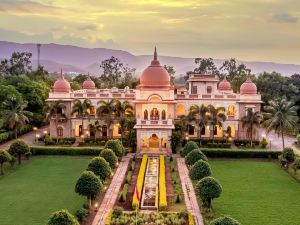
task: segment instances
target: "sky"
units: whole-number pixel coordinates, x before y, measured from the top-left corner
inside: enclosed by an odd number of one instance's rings
[[[256,61],[268,61],[300,64],[300,0],[184,0],[180,1],[174,0],[0,0],[0,40],[10,41],[22,43],[52,43],[67,44],[85,47],[96,48],[101,47],[125,50],[137,55],[144,54],[152,54],[154,45],[157,46],[161,55],[185,57],[209,57],[221,59],[233,57],[241,60]]]

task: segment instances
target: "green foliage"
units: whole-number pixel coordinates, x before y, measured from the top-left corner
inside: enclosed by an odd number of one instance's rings
[[[1,175],[4,175],[3,165],[5,162],[9,162],[11,159],[11,155],[5,150],[0,150],[0,159],[1,171]]]
[[[85,218],[88,216],[89,212],[90,211],[85,208],[81,208],[77,210],[75,214],[79,222],[82,222],[84,219]]]
[[[213,158],[222,158],[220,157],[229,158],[267,158],[277,159],[280,154],[281,154],[280,151],[260,150],[239,150],[233,149],[235,150],[225,149],[208,149],[210,148],[204,149],[202,147],[201,151],[208,157]]]
[[[296,138],[297,142],[297,143],[300,147],[300,134],[297,134]]]
[[[181,156],[185,156],[190,152],[195,149],[198,149],[199,148],[196,142],[192,141],[188,141],[184,147],[184,149],[183,147],[180,151]]]
[[[210,166],[207,162],[200,159],[192,166],[189,172],[189,176],[194,180],[200,180],[205,177],[211,176],[212,172]]]
[[[291,148],[284,148],[282,154],[283,158],[284,158],[289,162],[291,163],[292,162],[295,160],[295,154],[293,149]]]
[[[98,156],[101,152],[103,150],[102,148],[90,147],[56,147],[58,146],[52,147],[48,146],[46,147],[42,147],[32,146],[31,149],[32,154],[35,155],[83,155]]]
[[[10,154],[15,155],[19,156],[18,157],[18,163],[20,166],[21,162],[21,156],[25,154],[25,153],[30,151],[30,149],[28,145],[22,140],[17,140],[13,142],[10,146],[9,150],[8,150]]]
[[[103,181],[110,177],[111,173],[111,169],[108,162],[102,157],[94,157],[90,162],[87,169],[88,171],[92,171],[95,175],[99,176],[99,178]]]
[[[127,184],[124,184],[123,188],[119,196],[119,201],[121,202],[125,202],[126,201],[129,185],[130,184],[125,183]]]
[[[75,217],[70,213],[66,210],[61,210],[52,214],[47,224],[48,225],[79,225],[79,224]]]
[[[232,218],[228,216],[222,216],[214,220],[209,224],[211,225],[242,225],[239,222]]]
[[[14,166],[16,162],[16,157],[15,156],[11,156],[11,158],[9,162],[12,168],[13,166],[14,168]]]
[[[294,162],[293,164],[293,168],[296,175],[297,170],[299,170],[300,168],[300,158],[298,157],[297,157]]]
[[[264,149],[267,147],[268,143],[267,139],[265,137],[263,138],[262,139],[260,143],[260,146]]]
[[[201,198],[204,203],[209,207],[207,208],[211,208],[211,200],[220,196],[222,192],[222,188],[220,184],[215,178],[211,177],[206,177],[202,179],[196,184],[196,192],[197,196]]]
[[[90,200],[95,198],[98,193],[102,190],[103,186],[101,181],[93,172],[89,171],[84,171],[78,180],[75,186],[75,192],[79,194],[80,195],[85,196]]]
[[[118,159],[114,152],[110,149],[103,149],[100,154],[99,156],[104,158],[109,164],[111,168],[115,168],[118,162]]]
[[[260,122],[261,122],[263,118],[261,113],[259,111],[253,112],[255,111],[251,108],[248,108],[247,111],[246,115],[241,119],[242,125],[243,130],[245,127],[246,131],[247,137],[249,137],[251,142],[251,146],[252,148],[253,135],[258,127],[260,126]]]
[[[32,153],[29,151],[25,153],[24,156],[25,156],[28,161],[30,157],[31,157]]]
[[[124,212],[123,208],[119,207],[114,207],[112,211],[112,216],[116,218],[121,217],[123,214],[123,210]]]
[[[132,171],[128,171],[128,172],[125,182],[128,184],[130,184],[131,179],[132,175]]]
[[[124,148],[120,140],[108,140],[106,143],[105,148],[111,149],[116,155],[119,159],[120,158],[123,156],[124,152]]]
[[[179,146],[180,145],[182,136],[181,131],[173,131],[170,139],[172,151],[172,153],[176,153],[176,149],[178,145]]]
[[[185,158],[185,161],[187,165],[191,166],[199,160],[209,161],[208,160],[206,156],[205,156],[201,150],[197,148],[198,149],[195,149],[188,153]]]

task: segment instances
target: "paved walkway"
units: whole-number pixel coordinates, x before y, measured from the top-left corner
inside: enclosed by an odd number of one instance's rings
[[[108,215],[108,214],[113,207],[117,198],[127,171],[129,164],[131,156],[130,154],[127,154],[127,156],[123,157],[118,167],[111,183],[105,194],[104,198],[100,206],[92,224],[93,225],[103,225],[105,224],[105,220]]]
[[[197,200],[197,199],[191,180],[189,177],[188,173],[188,169],[185,163],[185,159],[180,157],[181,158],[177,158],[177,162],[178,170],[184,195],[185,203],[189,212],[192,214],[195,220],[195,224],[198,225],[204,225],[203,219],[201,213]]]
[[[47,131],[49,134],[49,126],[45,126],[45,127],[38,128],[38,130],[37,131],[33,131],[23,135],[17,138],[22,140],[30,146],[36,145],[35,144],[35,139],[37,134],[41,136],[42,136],[44,131]],[[11,143],[15,141],[15,139],[14,139],[0,145],[0,149],[8,149],[11,144]]]

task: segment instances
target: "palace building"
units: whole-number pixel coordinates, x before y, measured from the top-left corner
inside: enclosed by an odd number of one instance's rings
[[[140,77],[140,82],[136,89],[130,89],[127,87],[123,89],[114,88],[108,89],[97,89],[94,83],[89,76],[84,82],[81,90],[72,91],[69,82],[65,80],[62,73],[54,85],[49,95],[48,102],[60,100],[64,102],[65,108],[63,113],[65,116],[56,124],[54,119],[50,119],[50,133],[52,137],[94,137],[99,138],[104,137],[117,138],[121,137],[119,121],[114,121],[109,125],[96,116],[96,112],[97,102],[101,100],[108,101],[115,99],[122,101],[129,101],[134,107],[135,115],[137,121],[135,127],[137,135],[137,147],[138,151],[171,151],[170,142],[169,140],[176,121],[180,119],[183,115],[187,115],[191,107],[211,104],[216,107],[221,106],[227,109],[225,113],[227,118],[222,127],[218,127],[212,132],[211,126],[205,126],[201,131],[196,123],[189,125],[187,136],[190,138],[198,138],[200,131],[203,138],[210,138],[213,134],[215,138],[223,138],[225,135],[233,139],[246,139],[246,130],[242,127],[241,118],[246,115],[248,107],[259,112],[261,107],[261,96],[257,91],[256,85],[251,81],[250,77],[241,85],[239,93],[234,93],[229,82],[224,78],[221,82],[215,75],[207,74],[192,74],[190,75],[186,86],[175,86],[171,83],[170,76],[160,63],[157,57],[157,53],[155,48],[154,57],[150,64],[143,72]],[[83,100],[90,99],[93,104],[89,110],[89,117],[83,120],[75,115],[72,115],[72,104],[75,99]],[[96,120],[102,128],[96,132],[89,132],[89,124],[95,124]],[[258,139],[258,132],[255,132],[255,139]]]

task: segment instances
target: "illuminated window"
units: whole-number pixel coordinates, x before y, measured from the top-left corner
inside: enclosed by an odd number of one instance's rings
[[[159,112],[157,108],[153,108],[151,111],[150,115],[150,119],[153,120],[159,120]]]
[[[148,120],[148,111],[146,109],[144,112],[144,120]]]
[[[234,116],[235,114],[235,106],[231,105],[229,107],[228,105],[227,114],[229,116]]]

